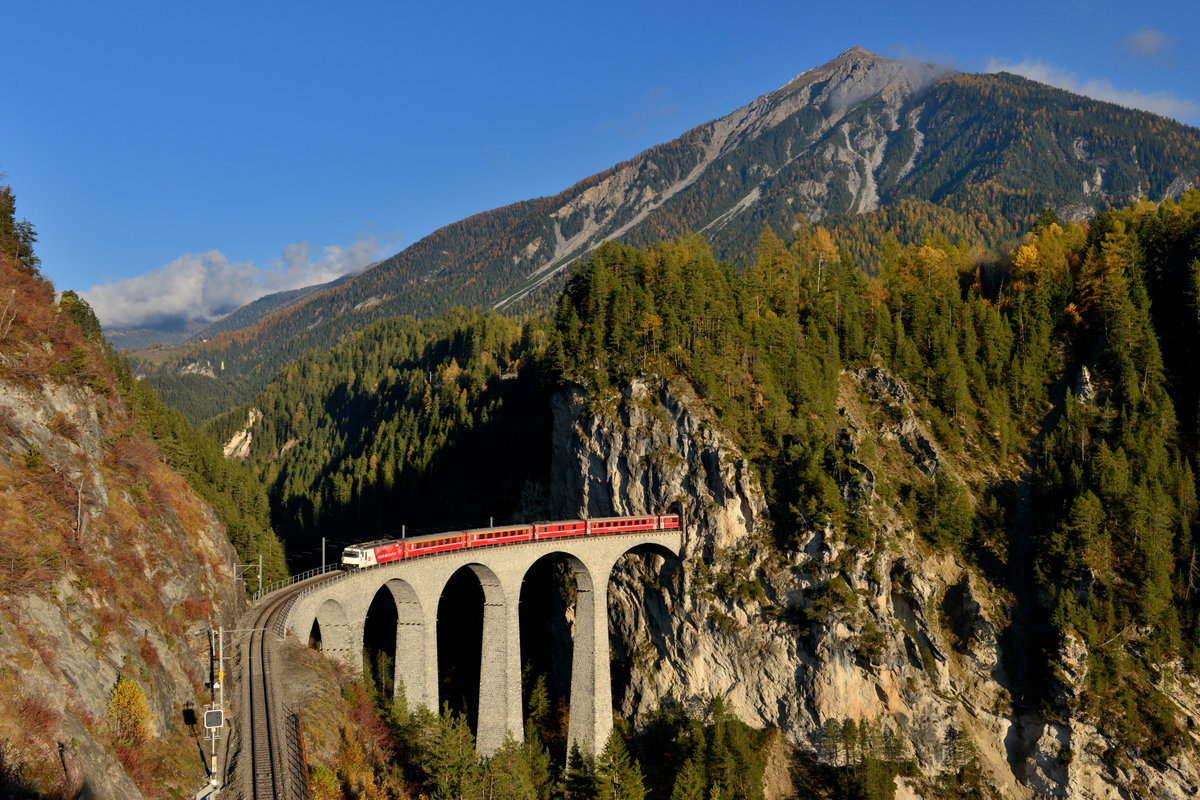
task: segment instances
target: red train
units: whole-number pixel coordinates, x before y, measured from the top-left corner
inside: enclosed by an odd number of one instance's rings
[[[661,516],[617,517],[546,522],[529,525],[493,527],[435,534],[405,539],[373,541],[350,546],[343,550],[341,564],[343,569],[358,569],[417,556],[462,549],[581,536],[624,533],[651,530],[678,530],[680,526],[678,514]]]

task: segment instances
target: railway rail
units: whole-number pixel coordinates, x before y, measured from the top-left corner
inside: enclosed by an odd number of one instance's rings
[[[286,720],[277,698],[271,695],[271,655],[270,638],[278,635],[276,629],[295,594],[336,576],[325,576],[298,583],[278,593],[258,610],[249,638],[247,667],[248,671],[247,736],[250,755],[252,759],[251,794],[252,800],[307,800],[304,776],[291,774],[297,769],[294,759],[287,758],[295,743],[288,743],[290,718]]]

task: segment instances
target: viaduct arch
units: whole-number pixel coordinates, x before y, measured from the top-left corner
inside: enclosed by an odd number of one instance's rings
[[[629,551],[654,546],[679,557],[682,547],[682,530],[611,534],[474,548],[396,562],[361,571],[347,573],[304,590],[292,604],[283,622],[284,631],[306,640],[318,625],[323,651],[361,672],[364,632],[368,610],[376,594],[386,586],[397,605],[395,681],[403,683],[409,703],[438,711],[437,608],[444,588],[456,571],[466,566],[478,578],[484,594],[483,631],[476,745],[484,756],[496,751],[509,733],[519,740],[523,737],[519,598],[524,577],[535,562],[548,555],[563,554],[576,582],[576,627],[573,646],[568,743],[597,754],[607,740],[613,723],[609,657],[608,584],[613,567]]]

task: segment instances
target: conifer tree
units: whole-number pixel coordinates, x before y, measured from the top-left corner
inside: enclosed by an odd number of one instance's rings
[[[538,794],[525,750],[510,734],[499,749],[487,760],[484,766],[481,784],[481,800],[537,800]]]
[[[644,781],[640,766],[629,752],[622,735],[614,728],[596,764],[596,776],[597,800],[643,800],[645,795]]]
[[[595,759],[591,756],[583,753],[578,744],[573,743],[569,752],[564,785],[565,796],[570,800],[595,800],[597,793],[597,780]]]
[[[672,791],[670,800],[705,800],[705,793],[706,785],[703,762],[697,754],[688,759],[678,773]]]
[[[438,721],[437,727],[429,752],[429,789],[432,800],[474,800],[480,796],[483,784],[483,770],[475,749],[475,739],[464,716],[452,711],[447,707]]]

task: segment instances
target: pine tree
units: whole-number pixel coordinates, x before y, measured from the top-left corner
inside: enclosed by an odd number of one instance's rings
[[[594,758],[583,753],[577,744],[572,744],[569,754],[564,785],[565,795],[568,800],[596,800],[597,794],[597,784],[596,767]]]
[[[530,777],[537,794],[538,800],[549,800],[554,790],[553,774],[550,754],[545,744],[541,733],[534,723],[532,716],[525,724],[523,748],[523,753],[528,769]]]
[[[537,800],[538,794],[525,750],[510,734],[499,749],[489,758],[484,766],[481,784],[481,800]]]
[[[683,767],[677,775],[671,794],[670,800],[705,800],[706,783],[703,763],[699,755],[694,755],[686,761]]]
[[[438,721],[437,729],[428,755],[429,787],[432,800],[474,800],[481,797],[483,782],[483,770],[475,749],[475,740],[465,717],[450,711],[447,707]]]
[[[644,781],[640,766],[630,754],[621,734],[614,728],[596,764],[596,783],[598,800],[643,800],[645,795]]]

